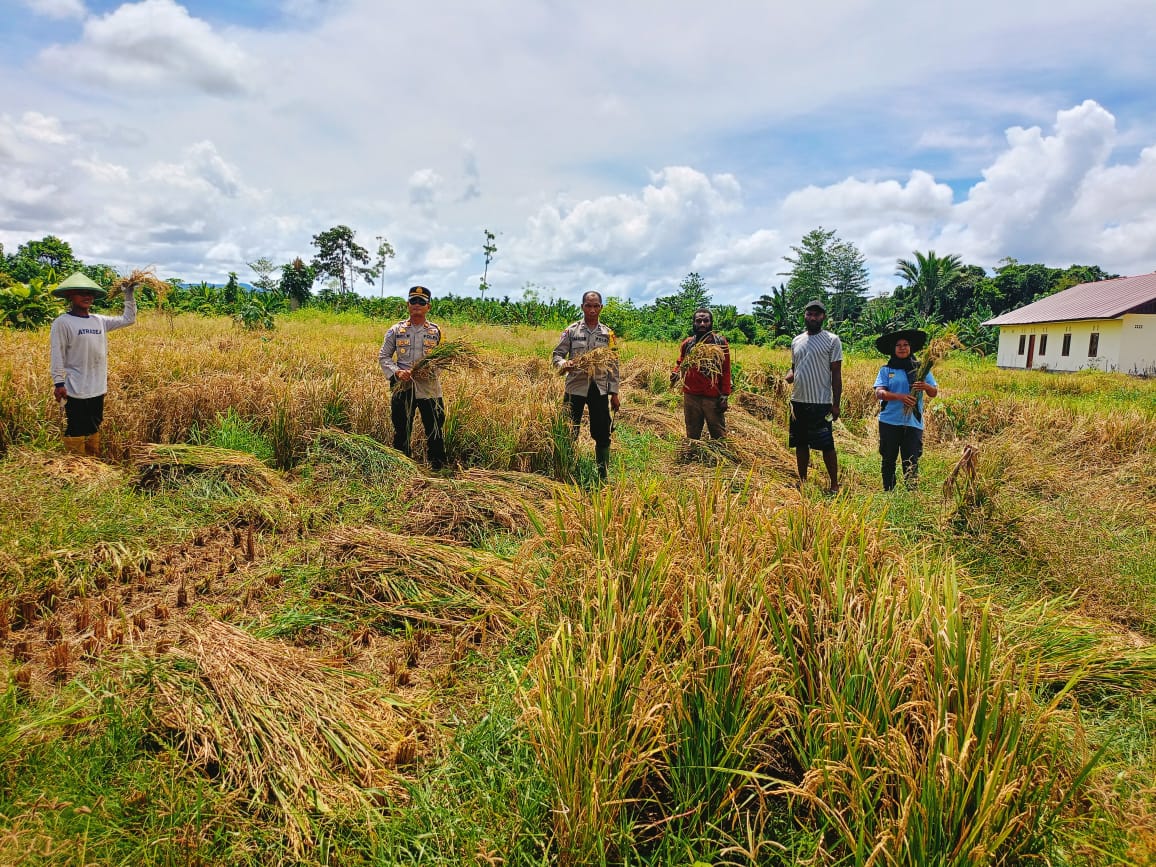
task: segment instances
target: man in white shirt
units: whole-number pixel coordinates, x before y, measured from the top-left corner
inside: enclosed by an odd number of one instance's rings
[[[54,386],[54,398],[59,402],[64,401],[66,424],[63,439],[67,452],[77,455],[98,456],[100,449],[100,426],[103,420],[104,398],[107,391],[108,332],[134,324],[136,317],[136,305],[133,286],[129,285],[124,288],[124,308],[121,316],[109,316],[90,313],[95,299],[107,297],[106,291],[81,272],[76,272],[58,285],[51,294],[69,302],[69,309],[54,320],[50,334],[51,373]]]
[[[805,331],[792,341],[792,367],[785,380],[793,385],[789,434],[789,445],[795,449],[800,484],[806,481],[812,448],[820,450],[830,479],[829,493],[838,494],[838,462],[833,436],[833,422],[839,418],[842,386],[841,364],[843,356],[839,337],[823,329],[826,313],[825,306],[819,299],[807,303],[804,313]]]

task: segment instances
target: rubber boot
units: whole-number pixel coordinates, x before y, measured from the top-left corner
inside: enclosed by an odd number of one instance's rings
[[[610,451],[610,447],[596,447],[595,451],[599,477],[601,481],[606,482],[608,475],[608,466]]]
[[[101,436],[99,432],[86,436],[85,439],[85,446],[86,454],[91,457],[99,457],[100,453],[100,448]]]
[[[85,448],[86,440],[85,436],[73,437],[64,436],[63,441],[67,453],[75,455],[84,456],[86,452]]]

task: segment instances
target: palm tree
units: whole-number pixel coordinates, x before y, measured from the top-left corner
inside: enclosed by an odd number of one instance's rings
[[[897,260],[896,275],[904,281],[904,296],[914,298],[918,313],[925,317],[931,315],[941,297],[952,295],[967,276],[959,256],[953,254],[941,257],[931,250],[925,255],[916,250],[914,262],[901,259]]]
[[[776,337],[784,333],[789,329],[791,322],[791,310],[788,295],[788,288],[781,283],[778,288],[772,288],[771,296],[764,294],[753,304],[756,321],[773,331],[772,336]]]

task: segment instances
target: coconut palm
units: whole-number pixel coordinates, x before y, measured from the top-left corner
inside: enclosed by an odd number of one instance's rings
[[[933,313],[940,298],[952,295],[967,276],[959,256],[952,254],[940,258],[933,250],[925,254],[915,251],[915,262],[902,259],[897,260],[896,275],[904,281],[904,285],[897,294],[905,300],[913,300],[919,315],[928,316]]]

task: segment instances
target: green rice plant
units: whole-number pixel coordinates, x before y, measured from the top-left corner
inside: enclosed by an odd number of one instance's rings
[[[205,427],[195,424],[190,432],[190,442],[195,445],[208,446],[251,454],[266,463],[270,463],[274,457],[273,447],[269,440],[258,432],[257,427],[251,420],[241,417],[235,409],[231,407],[217,416],[212,426]]]

